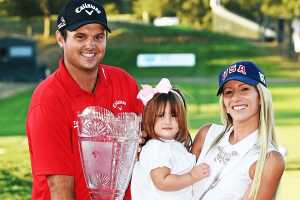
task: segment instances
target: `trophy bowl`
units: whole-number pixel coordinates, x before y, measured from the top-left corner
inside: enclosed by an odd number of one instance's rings
[[[137,151],[138,145],[141,117],[140,116],[130,112],[120,113],[115,115],[110,111],[102,107],[91,106],[84,109],[84,111],[78,114],[78,135],[81,159],[86,183],[91,195],[91,199],[96,200],[122,200],[129,183]]]

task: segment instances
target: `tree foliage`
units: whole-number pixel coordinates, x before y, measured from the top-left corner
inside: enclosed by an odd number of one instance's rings
[[[69,0],[57,0],[53,1],[49,0],[5,0],[1,3],[3,4],[3,9],[5,9],[7,14],[11,16],[19,16],[23,18],[28,18],[38,16],[43,16],[47,15],[56,14],[60,11],[60,8]]]
[[[266,15],[267,16],[272,17],[274,20],[274,18],[283,17],[287,19],[288,19],[292,18],[296,16],[300,16],[300,1],[298,0],[246,0],[248,1],[242,0],[222,0],[222,3],[227,9],[247,18],[255,21],[259,23],[262,23]]]
[[[114,12],[108,12],[109,14],[114,13],[131,13],[132,11],[132,0],[103,0],[101,1],[100,1],[104,6],[105,4],[105,8],[109,8]]]
[[[211,11],[209,5],[210,0],[98,0],[105,4],[109,12],[107,13],[119,13],[133,11],[137,16],[141,17],[146,13],[151,19],[162,16],[177,16],[182,24],[205,27],[209,25],[211,18]],[[286,18],[292,18],[296,16],[300,16],[300,0],[221,0],[222,5],[232,11],[257,22],[261,23],[265,15],[274,17],[276,18],[282,16]],[[3,15],[5,14],[13,16],[17,15],[26,20],[36,16],[41,16],[48,17],[53,14],[58,14],[61,8],[68,0],[0,0],[0,14]]]
[[[53,1],[49,0],[5,0],[3,4],[5,7],[7,15],[15,16],[19,16],[26,21],[27,21],[30,27],[29,22],[31,18],[38,16],[43,16],[44,18],[44,35],[45,37],[49,37],[50,33],[50,15],[59,13],[61,6],[65,4],[68,0],[57,0]]]
[[[246,0],[248,1],[242,0],[223,0],[222,3],[226,8],[242,16],[257,22],[261,22],[263,18],[263,14],[264,15],[261,9],[262,1],[263,0]]]
[[[262,4],[261,8],[262,12],[263,12],[271,16],[277,17],[280,16],[287,18],[292,18],[298,16],[299,18],[300,14],[300,1],[298,0],[262,0]]]
[[[190,1],[183,0],[179,0],[178,3],[176,15],[178,16],[182,24],[187,24],[192,25],[196,27],[202,26],[206,27],[209,23],[211,18],[211,13],[209,5],[209,0],[188,0]]]
[[[133,0],[133,10],[136,15],[140,17],[145,13],[146,11],[151,18],[170,15],[175,15],[176,0],[162,0],[153,2],[153,0]]]
[[[133,9],[134,13],[138,16],[142,16],[146,12],[152,19],[156,17],[167,16],[177,16],[182,24],[187,24],[195,26],[200,26],[207,25],[210,19],[210,15],[209,0],[162,0],[158,1],[148,0],[133,0]]]
[[[17,0],[6,0],[5,3],[5,8],[7,12],[8,15],[15,16],[19,16],[26,19],[36,16],[41,16],[42,14],[42,13],[36,0],[21,0],[23,1]]]

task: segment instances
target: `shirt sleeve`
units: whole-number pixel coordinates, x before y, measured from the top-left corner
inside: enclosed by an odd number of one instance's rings
[[[132,91],[133,89],[133,95],[134,93],[133,99],[135,111],[137,113],[142,113],[144,109],[144,106],[141,100],[137,98],[137,95],[139,91],[139,89],[138,85],[136,81],[134,81],[133,87]]]
[[[169,143],[157,140],[150,140],[143,148],[140,157],[141,164],[146,168],[146,170],[150,172],[153,169],[160,167],[166,167],[170,169],[172,168],[170,147]]]
[[[72,136],[72,126],[69,125],[66,119],[67,115],[64,110],[62,105],[60,106],[59,102],[53,102],[49,101],[52,103],[47,104],[43,104],[37,105],[31,109],[28,115],[27,126],[27,133],[29,140],[30,150],[31,152],[32,168],[34,175],[51,175],[55,174],[64,175],[73,175],[74,171],[73,167],[73,163]]]

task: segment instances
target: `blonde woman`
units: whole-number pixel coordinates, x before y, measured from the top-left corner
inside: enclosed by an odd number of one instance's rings
[[[197,163],[206,162],[210,167],[210,176],[198,182],[194,185],[194,200],[270,200],[275,199],[277,189],[285,167],[283,156],[278,151],[275,136],[271,94],[267,87],[265,76],[259,68],[252,62],[244,61],[231,64],[221,72],[219,76],[219,88],[217,93],[220,97],[221,114],[223,125],[210,124],[200,128],[195,138],[192,151],[198,158]]]

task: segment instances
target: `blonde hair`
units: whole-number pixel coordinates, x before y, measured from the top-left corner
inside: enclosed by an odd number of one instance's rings
[[[250,189],[249,197],[253,197],[254,200],[257,196],[257,194],[260,186],[261,178],[268,151],[268,145],[271,144],[278,150],[277,142],[275,134],[275,125],[274,114],[272,106],[272,96],[270,91],[264,86],[259,82],[256,87],[260,98],[259,122],[258,132],[259,134],[259,153],[252,185]],[[226,112],[223,99],[222,93],[220,96],[219,103],[221,110],[221,119],[225,127],[223,133],[218,137],[216,139],[211,145],[210,149],[219,142],[224,135],[233,125],[231,116]]]

